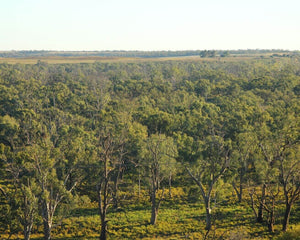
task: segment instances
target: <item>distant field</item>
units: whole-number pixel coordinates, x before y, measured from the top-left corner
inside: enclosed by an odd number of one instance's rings
[[[134,58],[124,57],[107,57],[91,56],[77,57],[79,56],[67,57],[54,56],[46,57],[39,57],[17,58],[0,58],[0,63],[17,64],[17,63],[24,64],[35,64],[39,61],[45,62],[49,64],[77,63],[83,63],[106,62],[129,62],[152,61],[178,61],[182,60],[187,61],[230,61],[251,60],[263,58],[270,58],[270,54],[266,54],[262,55],[262,54],[257,55],[253,54],[254,55],[241,55],[219,58],[221,57],[207,58],[201,58],[198,56],[176,57],[170,57],[148,58],[144,58],[138,57]]]
[[[130,61],[134,60],[130,58],[110,57],[64,57],[60,57],[56,56],[58,57],[39,57],[19,58],[0,58],[0,63],[17,64],[15,63],[26,64],[35,64],[39,61],[46,62],[50,64],[72,63],[85,63],[104,62],[125,61]]]

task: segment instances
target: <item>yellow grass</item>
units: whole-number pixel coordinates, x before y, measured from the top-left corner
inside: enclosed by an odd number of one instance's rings
[[[251,60],[260,58],[260,55],[244,55],[239,56],[233,56],[221,58],[220,57],[210,58],[201,58],[198,56],[176,57],[147,58],[112,57],[88,56],[81,56],[63,57],[59,56],[41,57],[16,58],[0,58],[0,63],[17,64],[17,63],[24,64],[36,64],[39,60],[46,63],[51,64],[74,63],[83,63],[106,62],[132,62],[163,61],[196,61],[200,62],[203,61],[216,62],[248,60]],[[268,55],[264,55],[265,58],[269,57]]]

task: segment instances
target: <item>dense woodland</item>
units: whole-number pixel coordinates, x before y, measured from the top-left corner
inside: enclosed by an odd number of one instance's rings
[[[163,61],[80,64],[49,64],[39,61],[36,65],[0,64],[0,238],[15,238],[22,235],[26,239],[34,238],[52,239],[85,239],[89,238],[112,239],[149,239],[156,237],[166,239],[244,239],[257,237],[270,238],[298,235],[300,222],[300,143],[299,127],[300,93],[300,60],[296,57],[238,61]],[[232,235],[233,230],[249,223],[248,231],[238,230],[240,235]],[[195,215],[186,219],[182,218],[186,213]],[[86,218],[94,216],[87,225]],[[164,215],[171,217],[164,221]],[[140,216],[136,211],[144,211]],[[176,211],[176,218],[171,211]],[[237,221],[235,213],[239,213]]]

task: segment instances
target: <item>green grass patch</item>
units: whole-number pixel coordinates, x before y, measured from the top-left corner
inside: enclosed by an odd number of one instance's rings
[[[121,211],[110,208],[108,215],[108,239],[202,239],[205,235],[205,214],[204,207],[200,200],[196,202],[189,202],[177,199],[173,204],[167,200],[162,203],[159,213],[156,226],[150,225],[151,206],[148,200],[133,204],[133,202],[125,201],[121,203]],[[277,219],[274,233],[269,233],[266,224],[259,224],[255,222],[254,214],[246,203],[239,204],[234,202],[231,198],[214,206],[212,211],[213,215],[213,227],[209,234],[208,239],[276,239],[280,240],[291,239],[299,239],[300,232],[299,215],[299,204],[294,206],[292,214],[290,228],[287,233],[282,233],[281,230],[282,211],[278,211]],[[57,227],[53,229],[53,239],[98,239],[101,227],[96,203],[90,203],[83,207],[75,209],[67,218],[63,219]],[[42,225],[34,228],[34,232],[31,238],[36,240],[42,239]],[[0,235],[0,239],[8,238],[8,235]],[[11,240],[22,236],[20,232],[19,236],[12,236]],[[281,205],[279,210],[283,210],[283,205]]]

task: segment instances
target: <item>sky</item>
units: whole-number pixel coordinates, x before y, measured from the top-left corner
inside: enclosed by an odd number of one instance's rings
[[[221,50],[232,49],[271,49],[300,50],[300,0],[179,0],[29,0],[0,0],[0,50],[62,50],[66,51],[121,50],[192,50],[215,49]]]

